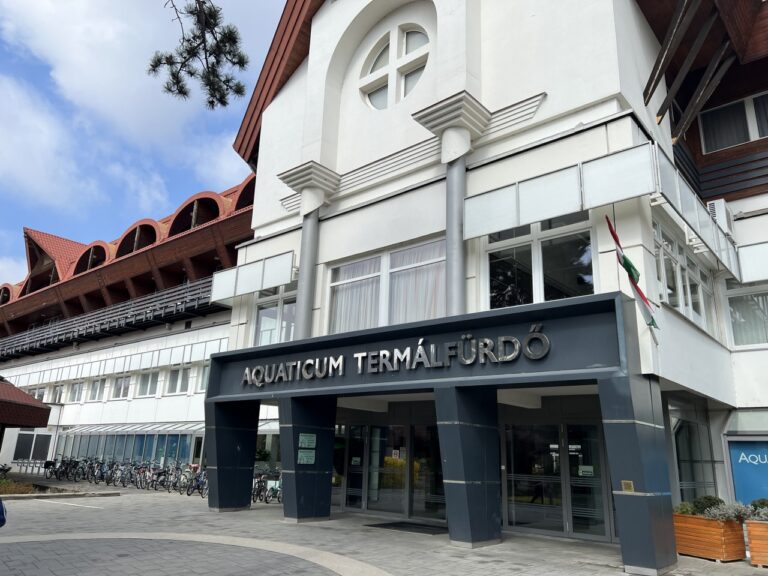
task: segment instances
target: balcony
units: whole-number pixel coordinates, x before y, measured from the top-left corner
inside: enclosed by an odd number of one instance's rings
[[[207,278],[107,307],[94,312],[82,314],[75,317],[54,322],[45,326],[31,329],[19,334],[0,339],[0,361],[57,350],[71,344],[96,340],[129,332],[197,316],[203,316],[219,310],[224,310],[222,306],[210,302],[212,277]]]

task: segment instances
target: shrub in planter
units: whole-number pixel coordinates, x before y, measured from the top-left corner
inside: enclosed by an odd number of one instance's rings
[[[687,514],[678,512],[674,514],[674,523],[676,536],[677,552],[681,554],[721,561],[739,560],[746,557],[746,552],[743,534],[742,522],[751,515],[752,509],[741,504],[726,504],[717,497],[700,497],[692,504],[682,508],[686,511],[693,510],[697,515]]]
[[[754,507],[754,511],[750,519],[746,522],[749,546],[750,550],[750,564],[757,566],[768,566],[768,507],[762,506]],[[753,506],[759,501],[753,501]],[[765,498],[760,500],[768,502]]]
[[[723,504],[725,504],[723,500],[715,496],[708,495],[704,495],[694,499],[693,504],[695,514],[699,515],[703,515],[705,511],[709,508]]]

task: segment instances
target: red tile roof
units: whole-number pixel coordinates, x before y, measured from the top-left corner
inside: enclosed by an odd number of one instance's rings
[[[86,247],[84,244],[47,233],[31,229],[24,227],[24,235],[31,239],[49,256],[53,259],[56,265],[59,278],[63,278],[66,276],[71,264],[77,259]]]
[[[47,427],[50,407],[15,386],[0,376],[0,426],[11,427]]]

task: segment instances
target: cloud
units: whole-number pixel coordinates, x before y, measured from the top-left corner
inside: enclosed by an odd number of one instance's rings
[[[131,208],[137,207],[142,214],[152,214],[168,210],[170,206],[169,194],[163,178],[157,172],[141,170],[135,166],[128,167],[120,163],[114,162],[107,167],[107,173],[123,187],[124,196]]]
[[[156,50],[169,51],[175,48],[179,35],[179,26],[162,0],[132,0],[128,2],[105,2],[101,0],[36,0],[32,2],[0,0],[0,37],[18,51],[30,53],[50,66],[52,78],[60,94],[79,109],[95,115],[123,138],[139,147],[166,150],[183,142],[185,129],[204,109],[203,98],[198,87],[194,86],[192,100],[184,102],[162,92],[163,79],[146,75],[149,59]],[[250,3],[224,1],[223,5],[225,20],[236,24],[242,33],[244,49],[255,58],[245,77],[252,88],[283,2]],[[222,117],[238,114],[248,99],[240,99],[240,106],[215,113]]]
[[[29,86],[7,76],[0,75],[0,122],[3,132],[0,142],[0,192],[26,203],[38,203],[51,207],[71,210],[79,202],[99,197],[93,180],[81,172],[74,154],[77,147],[69,128],[56,113],[49,103]]]
[[[218,136],[207,139],[203,145],[199,145],[189,150],[189,156],[192,160],[191,166],[198,180],[207,188],[217,191],[221,191],[240,183],[251,171],[247,164],[237,154],[232,147],[235,137],[231,134],[223,134]]]
[[[17,259],[10,257],[0,256],[0,284],[6,283],[15,284],[23,280],[27,274],[27,265],[25,260],[21,259]]]

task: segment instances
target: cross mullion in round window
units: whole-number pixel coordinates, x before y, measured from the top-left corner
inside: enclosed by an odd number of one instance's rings
[[[407,96],[413,89],[423,73],[429,54],[429,39],[423,29],[412,25],[398,27],[390,31],[377,42],[366,61],[361,75],[360,88],[369,105],[376,109],[381,110],[393,105]]]

